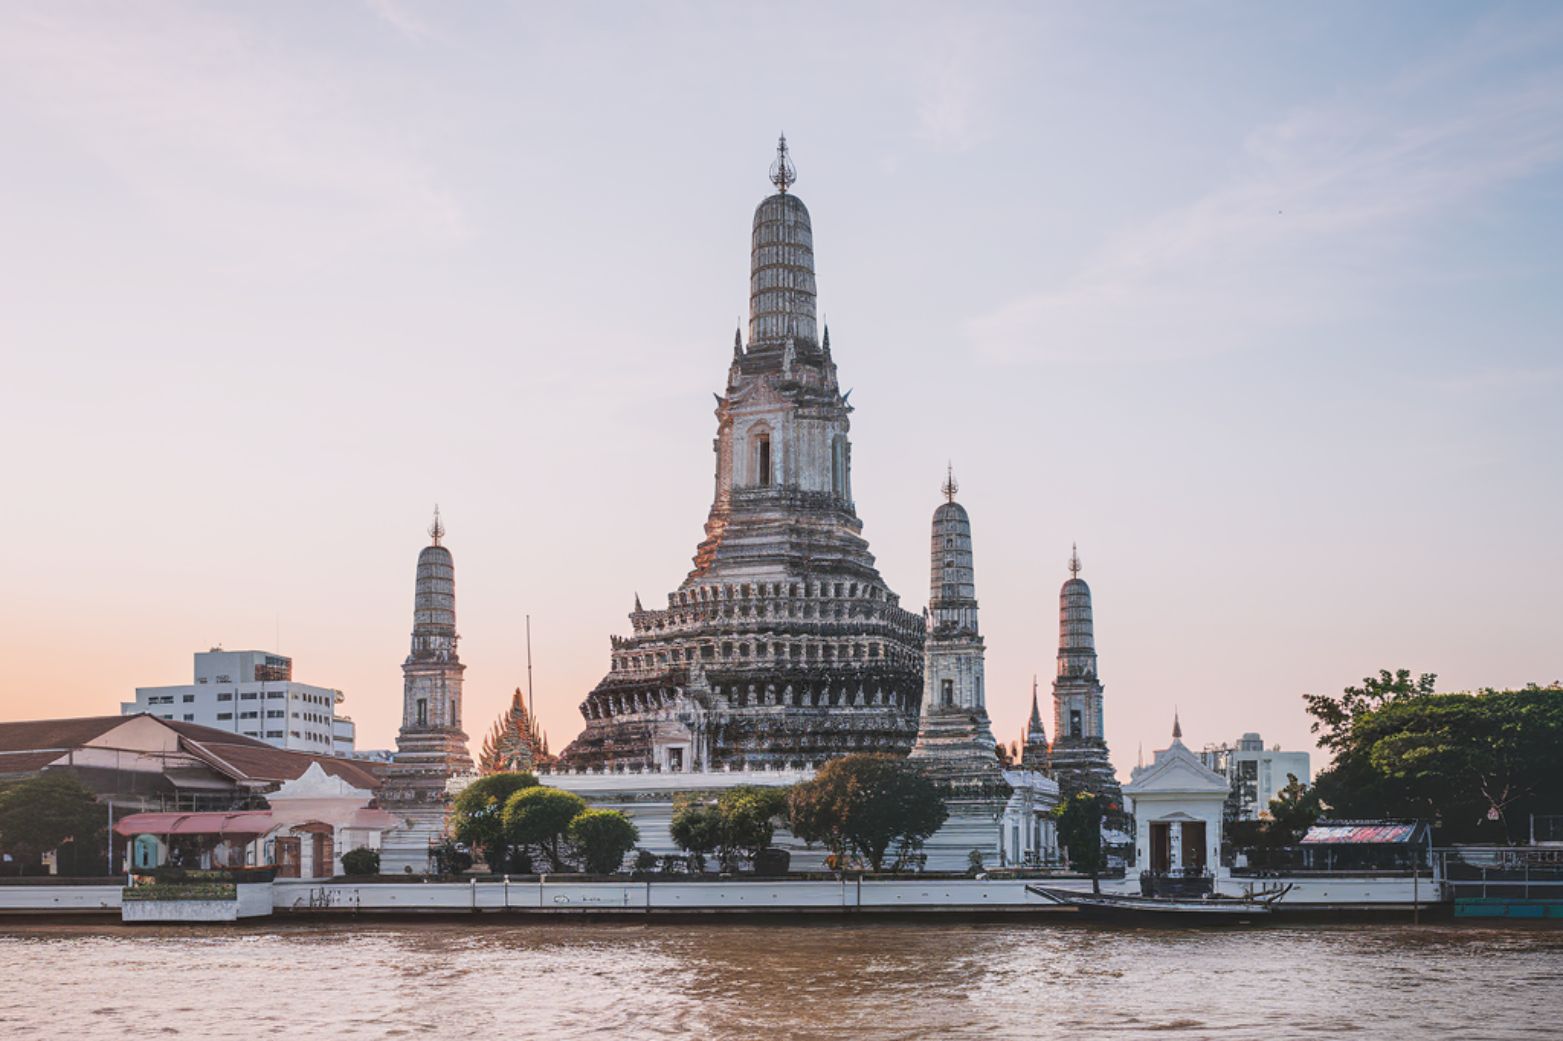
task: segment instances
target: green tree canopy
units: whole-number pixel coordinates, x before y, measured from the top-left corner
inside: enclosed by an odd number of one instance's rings
[[[718,799],[717,808],[720,824],[720,844],[726,860],[736,856],[753,861],[760,852],[771,844],[778,820],[786,818],[788,792],[786,788],[752,785],[739,785],[724,791]]]
[[[1563,771],[1556,766],[1557,749],[1563,746],[1563,685],[1530,685],[1521,690],[1484,690],[1474,693],[1433,693],[1431,674],[1412,682],[1405,670],[1364,681],[1364,688],[1348,688],[1341,699],[1309,694],[1305,699],[1323,743],[1335,754],[1331,766],[1316,777],[1317,796],[1333,817],[1434,819],[1442,841],[1514,841],[1524,837],[1529,813],[1547,811],[1563,804]]]
[[[95,853],[104,846],[107,828],[106,811],[96,800],[96,794],[69,771],[49,770],[0,789],[0,847],[12,852],[35,857],[56,849],[68,842],[75,842],[78,853]]]
[[[565,840],[571,821],[588,808],[585,800],[575,794],[551,787],[533,786],[517,791],[506,800],[503,812],[503,822],[512,845],[525,846],[538,851],[547,861],[552,872],[567,870],[565,858],[566,850]]]
[[[619,870],[625,856],[639,840],[639,831],[626,815],[618,811],[603,809],[585,809],[569,822],[568,835],[570,841],[581,857],[586,871],[595,874],[609,874]]]
[[[840,859],[855,854],[873,870],[881,870],[887,853],[894,848],[897,854],[891,869],[900,869],[907,855],[915,851],[946,821],[948,814],[939,788],[905,759],[891,755],[857,753],[826,762],[811,780],[793,786],[788,797],[788,813],[792,832],[807,842],[821,842]]]
[[[1276,839],[1278,845],[1296,845],[1320,816],[1319,797],[1315,788],[1303,784],[1297,775],[1288,773],[1288,783],[1272,799],[1268,807],[1268,829]]]
[[[528,772],[500,772],[480,777],[465,788],[454,800],[450,833],[459,841],[482,852],[492,872],[502,872],[515,869],[514,852],[503,817],[503,810],[509,798],[517,792],[537,786],[537,778]]]
[[[691,855],[695,871],[704,870],[705,857],[722,845],[723,825],[722,815],[716,804],[686,797],[681,797],[676,801],[670,827],[670,835],[674,842]]]
[[[1102,842],[1101,829],[1107,799],[1091,792],[1078,792],[1060,804],[1054,809],[1059,841],[1066,848],[1069,865],[1075,871],[1087,874],[1091,877],[1094,891],[1100,892],[1100,874],[1107,864]]]

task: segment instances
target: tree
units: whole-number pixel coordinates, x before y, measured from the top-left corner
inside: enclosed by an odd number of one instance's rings
[[[739,785],[724,791],[719,798],[716,806],[720,823],[720,846],[723,852],[723,860],[729,862],[738,856],[753,862],[762,850],[770,846],[778,819],[783,818],[787,811],[787,789],[755,785]]]
[[[1296,775],[1288,773],[1288,782],[1269,803],[1267,830],[1272,833],[1277,845],[1286,846],[1296,845],[1320,816],[1319,798],[1315,789],[1303,784]]]
[[[344,873],[349,876],[371,876],[379,874],[380,866],[380,852],[364,847],[358,847],[343,854],[341,858]]]
[[[626,855],[639,839],[639,831],[626,815],[618,811],[603,809],[586,809],[573,818],[568,827],[568,837],[581,856],[586,871],[595,874],[610,874],[619,870]]]
[[[49,770],[0,789],[0,847],[23,856],[36,857],[72,843],[78,856],[90,852],[95,855],[104,845],[106,834],[106,811],[96,800],[95,793],[69,771]]]
[[[527,846],[540,852],[547,860],[551,870],[557,872],[566,870],[565,853],[565,839],[571,822],[588,807],[579,795],[554,788],[537,786],[525,788],[512,794],[504,805],[502,817],[508,838],[513,845]]]
[[[695,872],[703,872],[707,855],[721,846],[723,831],[723,822],[721,812],[715,804],[681,796],[675,803],[674,812],[670,826],[670,837],[690,855],[691,866]]]
[[[891,755],[858,753],[832,760],[823,765],[812,779],[794,786],[788,796],[788,816],[793,833],[807,842],[822,842],[842,864],[849,853],[859,856],[872,870],[881,871],[887,852],[894,848],[897,854],[891,868],[896,871],[949,816],[939,788],[905,759]]]
[[[1102,843],[1101,830],[1106,801],[1101,796],[1087,792],[1079,792],[1057,806],[1054,811],[1060,843],[1065,847],[1070,867],[1077,872],[1089,874],[1093,884],[1093,892],[1100,892],[1100,874],[1106,865],[1106,858]]]
[[[1335,816],[1371,818],[1423,818],[1435,821],[1441,841],[1513,841],[1523,838],[1527,815],[1563,804],[1563,772],[1556,767],[1556,749],[1563,746],[1563,685],[1530,685],[1520,690],[1484,690],[1473,693],[1433,693],[1431,675],[1412,683],[1406,670],[1394,675],[1382,671],[1379,681],[1367,680],[1363,689],[1349,688],[1340,700],[1307,695],[1307,704],[1334,755],[1331,765],[1316,777],[1317,799]]]
[[[501,772],[480,777],[465,788],[454,800],[450,831],[458,841],[481,851],[491,871],[497,873],[520,868],[502,816],[507,801],[514,793],[539,785],[534,774],[523,772]]]

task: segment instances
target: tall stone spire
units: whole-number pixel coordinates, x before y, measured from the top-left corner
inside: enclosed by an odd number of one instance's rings
[[[1022,767],[1047,774],[1051,769],[1050,750],[1042,718],[1039,701],[1038,680],[1034,675],[1031,710],[1023,736],[1021,762]]]
[[[818,346],[816,323],[816,290],[811,218],[802,200],[787,190],[797,178],[783,136],[779,142],[777,160],[772,164],[771,178],[778,191],[761,202],[754,213],[752,233],[749,346],[795,342],[811,348]]]
[[[1004,785],[985,702],[984,679],[985,646],[979,631],[970,519],[965,509],[955,499],[953,472],[942,487],[947,500],[934,511],[931,536],[930,595],[924,657],[924,688],[919,734],[910,756],[934,779],[953,786],[994,789]]]
[[[397,748],[384,772],[385,782],[376,795],[382,806],[400,816],[403,825],[385,834],[381,850],[382,872],[432,871],[430,850],[444,840],[449,800],[448,782],[456,775],[472,773],[473,766],[461,720],[464,667],[457,652],[454,570],[451,552],[443,543],[446,530],[437,508],[429,529],[430,543],[419,554],[416,573],[413,621],[409,653],[402,665],[404,680],[402,724],[396,740]]]
[[[798,173],[782,140],[771,170],[774,190],[753,211],[748,344],[734,343],[722,393],[716,393],[713,500],[691,570],[663,607],[651,602],[631,614],[632,635],[611,637],[611,668],[581,705],[586,727],[559,757],[565,767],[686,769],[817,764],[854,750],[906,754],[917,732],[924,630],[919,617],[903,608],[876,568],[853,501],[850,407],[830,351],[818,341],[812,229],[808,210],[792,189]]]
[[[457,645],[453,556],[442,542],[446,530],[437,509],[429,531],[431,543],[421,551],[417,564],[413,623],[410,652],[403,664],[404,682],[403,720],[397,741],[396,762],[447,775],[470,770],[472,766],[461,718],[464,665],[460,662]]]
[[[1064,582],[1060,592],[1059,635],[1057,673],[1053,686],[1055,725],[1051,757],[1052,770],[1065,796],[1084,790],[1106,795],[1121,806],[1121,791],[1110,760],[1104,734],[1103,689],[1098,677],[1098,662],[1094,639],[1092,596],[1089,585],[1079,576],[1082,567],[1077,549],[1073,547],[1068,567],[1071,577]]]

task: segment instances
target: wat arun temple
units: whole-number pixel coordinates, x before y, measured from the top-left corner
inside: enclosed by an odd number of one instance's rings
[[[812,767],[841,754],[865,751],[907,754],[917,738],[923,691],[924,618],[903,608],[876,568],[852,498],[849,396],[841,391],[828,332],[817,321],[812,227],[807,207],[790,189],[796,175],[783,138],[770,172],[776,191],[759,204],[753,216],[748,337],[736,332],[724,391],[717,402],[713,504],[689,574],[662,607],[643,608],[637,600],[630,635],[613,638],[610,670],[581,706],[586,728],[559,756],[562,768],[672,771]]]

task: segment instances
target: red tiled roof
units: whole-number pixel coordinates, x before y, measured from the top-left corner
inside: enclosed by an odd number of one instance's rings
[[[98,737],[124,722],[128,716],[105,716],[0,722],[0,751],[32,751],[78,747]]]
[[[58,748],[44,751],[0,752],[0,776],[31,774],[40,771],[56,760],[63,757],[66,753]]]
[[[79,748],[140,715],[153,720],[179,735],[184,749],[238,780],[272,783],[290,780],[302,775],[312,762],[319,762],[324,771],[360,788],[377,789],[380,785],[379,774],[366,763],[281,749],[265,742],[226,731],[186,722],[166,720],[148,712],[129,716],[118,715],[30,721],[0,722],[0,775],[37,772],[69,749]]]
[[[225,766],[238,774],[240,779],[274,782],[292,780],[302,775],[312,763],[318,762],[327,774],[338,777],[355,787],[377,789],[381,783],[377,775],[360,764],[349,760],[279,749],[262,743],[234,743],[210,741],[186,741],[187,747],[199,755],[203,752],[220,768]]]

